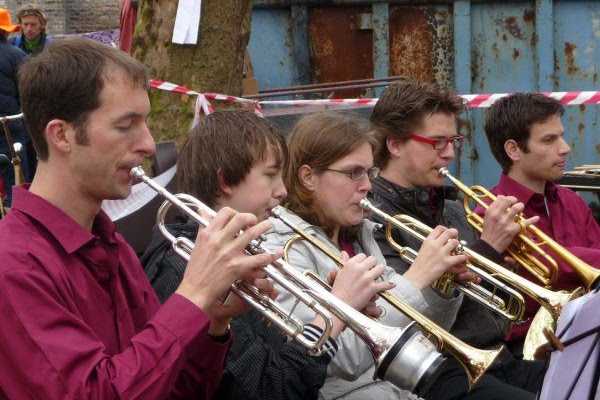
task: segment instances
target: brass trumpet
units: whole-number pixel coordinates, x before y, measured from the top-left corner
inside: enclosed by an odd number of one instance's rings
[[[533,359],[536,349],[547,342],[543,330],[548,329],[554,332],[556,328],[556,322],[565,304],[571,300],[582,295],[584,291],[582,287],[569,292],[563,291],[553,292],[548,289],[555,280],[558,269],[557,262],[543,249],[544,245],[571,267],[579,276],[588,291],[599,283],[600,272],[571,253],[534,225],[526,225],[524,216],[519,215],[516,220],[521,226],[521,231],[513,240],[507,252],[522,266],[546,286],[547,294],[555,293],[554,306],[539,298],[533,293],[524,291],[544,307],[534,316],[525,340],[523,352],[524,358],[529,360]],[[470,188],[449,173],[447,169],[442,168],[439,173],[448,178],[465,194],[464,207],[469,223],[481,233],[483,229],[483,219],[470,208],[469,198],[485,209],[489,207],[484,198],[491,203],[497,198],[486,189],[480,186],[475,186]],[[512,277],[510,283],[517,277],[522,280],[532,283],[512,271],[506,270]],[[544,294],[541,287],[537,287],[536,291],[540,294]],[[550,260],[549,267],[541,260]],[[542,259],[535,257],[532,253],[541,255]]]
[[[504,268],[479,255],[462,245],[458,245],[457,253],[464,253],[471,257],[466,267],[493,287],[492,292],[481,285],[470,282],[459,283],[455,281],[451,273],[444,274],[433,286],[439,289],[442,293],[446,293],[455,288],[484,306],[512,321],[521,321],[525,310],[525,300],[520,293],[494,276]],[[392,233],[394,228],[399,229],[420,241],[423,242],[433,229],[420,221],[408,215],[402,214],[392,216],[376,207],[367,199],[363,199],[360,203],[361,207],[374,213],[386,222],[386,238],[388,242],[399,254],[405,261],[412,264],[417,256],[417,251],[408,246],[402,246],[394,240]]]
[[[600,271],[574,255],[540,229],[533,225],[526,225],[524,216],[519,215],[516,220],[521,226],[521,231],[513,241],[507,252],[522,266],[548,288],[555,282],[558,271],[558,266],[555,260],[544,250],[544,246],[571,267],[579,276],[583,284],[588,291],[596,286],[600,279]],[[489,206],[486,201],[493,202],[497,197],[481,186],[468,187],[450,174],[446,168],[442,168],[439,172],[450,180],[465,194],[464,207],[469,223],[481,233],[483,229],[483,219],[472,210],[469,203],[469,199],[473,200],[478,205],[487,210]],[[538,254],[542,259],[537,258],[532,254]]]
[[[250,284],[239,281],[232,285],[231,290],[259,311],[287,335],[300,343],[313,355],[320,355],[324,350],[323,345],[330,335],[332,323],[331,318],[332,314],[344,322],[346,326],[365,342],[374,358],[375,364],[375,376],[388,381],[403,389],[413,391],[426,382],[445,360],[430,340],[413,324],[405,328],[391,327],[376,322],[339,299],[329,291],[326,284],[300,272],[283,260],[278,260],[264,268],[266,275],[297,298],[325,321],[326,325],[324,332],[318,339],[310,340],[303,335],[304,323],[290,314],[279,304]],[[203,215],[213,216],[216,212],[192,196],[184,194],[173,195],[146,175],[141,167],[131,169],[131,175],[141,180],[166,199],[157,212],[157,224],[160,231],[172,244],[174,251],[186,260],[190,260],[190,256],[195,244],[185,237],[174,237],[165,226],[165,217],[172,204],[203,227],[209,224]],[[255,241],[246,248],[247,254],[258,254],[264,252],[259,241]]]
[[[562,291],[556,292],[540,286],[475,252],[463,244],[459,244],[457,252],[468,256],[469,260],[466,266],[476,274],[481,272],[499,282],[503,290],[507,289],[511,293],[516,293],[514,302],[519,304],[518,309],[524,310],[524,300],[519,292],[525,293],[548,311],[555,322],[560,316],[563,306],[569,301],[583,293],[579,290],[568,292]],[[366,199],[360,204],[365,208],[375,213],[388,223],[388,231],[392,226],[403,230],[419,240],[423,240],[433,230],[429,226],[407,215],[391,216],[375,207]],[[391,238],[390,246],[401,250],[405,249]]]
[[[484,375],[486,371],[493,363],[502,350],[503,346],[489,350],[480,350],[465,343],[451,334],[390,292],[380,292],[380,296],[388,303],[414,321],[434,337],[435,337],[440,351],[445,349],[456,358],[465,370],[470,388]],[[329,246],[308,234],[294,224],[287,220],[279,211],[278,206],[271,211],[272,216],[280,220],[294,231],[297,235],[290,240],[285,246],[288,250],[292,242],[298,238],[304,239],[310,243],[325,254],[341,268],[343,263],[340,253]]]

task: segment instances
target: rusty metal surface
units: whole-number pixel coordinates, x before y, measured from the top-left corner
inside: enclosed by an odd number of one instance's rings
[[[415,7],[411,6],[391,6],[389,19],[390,39],[390,74],[395,75],[402,75],[424,81],[436,82],[449,87],[452,83],[452,42],[451,15],[446,6]]]
[[[371,7],[314,7],[309,10],[309,42],[313,75],[313,82],[331,82],[347,80],[373,78],[373,39],[372,30],[360,30],[361,14],[371,14]],[[343,92],[344,97],[358,97],[366,94],[364,89]],[[339,93],[333,92],[331,96],[336,97]]]

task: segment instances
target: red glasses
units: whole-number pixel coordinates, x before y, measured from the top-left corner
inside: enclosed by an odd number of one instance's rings
[[[465,136],[459,135],[451,137],[436,138],[432,138],[412,133],[408,136],[413,140],[432,145],[433,149],[440,151],[446,149],[447,145],[451,142],[455,150],[461,148]]]

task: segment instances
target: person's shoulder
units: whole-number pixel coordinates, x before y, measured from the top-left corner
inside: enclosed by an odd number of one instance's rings
[[[9,212],[7,216],[0,221],[0,261],[0,275],[8,270],[15,270],[21,268],[29,269],[33,260],[41,260],[48,257],[52,257],[56,250],[56,246],[52,243],[51,239],[44,234],[41,228],[24,220],[24,216]]]

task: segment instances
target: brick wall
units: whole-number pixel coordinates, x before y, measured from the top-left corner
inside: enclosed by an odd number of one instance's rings
[[[77,33],[111,29],[118,28],[119,24],[120,6],[120,0],[0,0],[0,7],[6,7],[10,9],[13,17],[20,6],[27,4],[38,4],[44,11],[48,18],[48,25],[47,30],[50,34]]]

